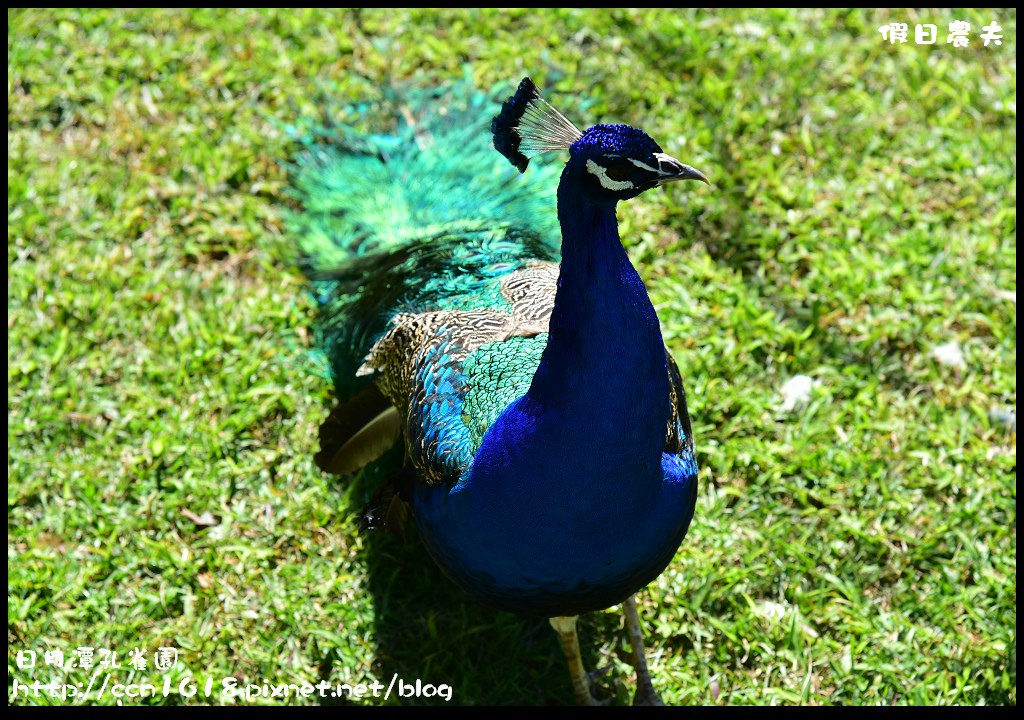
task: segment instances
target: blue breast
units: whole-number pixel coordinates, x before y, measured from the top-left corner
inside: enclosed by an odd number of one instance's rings
[[[547,616],[567,616],[605,608],[620,602],[657,577],[669,563],[687,531],[694,512],[697,485],[695,459],[663,453],[653,468],[640,463],[633,470],[636,487],[655,489],[623,494],[621,477],[602,477],[600,468],[582,456],[575,462],[553,464],[539,455],[529,460],[513,461],[510,453],[504,472],[491,466],[487,472],[471,470],[456,487],[417,485],[412,502],[421,536],[434,559],[452,580],[483,601],[510,611]],[[501,437],[504,448],[514,448],[516,442],[530,442],[528,424],[523,424],[518,438]],[[590,490],[581,495],[579,477],[588,477]],[[518,413],[515,404],[505,414],[511,418]]]

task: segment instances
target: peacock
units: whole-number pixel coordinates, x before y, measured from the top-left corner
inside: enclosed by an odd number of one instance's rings
[[[624,124],[595,124],[583,132],[545,99],[527,76],[492,119],[485,92],[446,102],[434,93],[394,102],[394,126],[386,133],[363,132],[330,119],[296,135],[304,144],[291,165],[292,189],[299,202],[290,223],[320,307],[316,333],[340,399],[321,426],[315,462],[324,472],[349,475],[374,462],[396,443],[404,443],[405,466],[384,484],[362,518],[366,526],[394,526],[411,514],[425,548],[446,575],[469,594],[499,609],[548,618],[561,639],[578,703],[596,704],[575,633],[577,615],[622,604],[638,671],[635,704],[661,704],[646,666],[635,593],[664,571],[686,534],[695,510],[698,470],[681,374],[663,342],[658,316],[619,238],[615,205],[656,187],[687,179],[709,182],[701,172],[669,155],[644,131]],[[552,152],[568,154],[564,167],[548,161]]]

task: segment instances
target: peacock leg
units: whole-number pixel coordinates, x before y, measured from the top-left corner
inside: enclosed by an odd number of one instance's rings
[[[634,663],[637,679],[637,690],[633,700],[634,705],[661,706],[665,704],[654,689],[646,662],[643,641],[643,634],[635,599],[635,595],[628,598],[623,604],[624,613],[634,656]]]
[[[593,697],[590,687],[590,677],[584,668],[576,630],[577,616],[551,617],[549,621],[551,625],[559,635],[572,679],[574,693],[576,701],[579,705],[601,705],[606,704]]]

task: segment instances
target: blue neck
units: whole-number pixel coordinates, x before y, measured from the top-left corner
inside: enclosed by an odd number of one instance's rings
[[[547,345],[524,402],[541,424],[550,423],[555,436],[583,438],[594,468],[619,469],[634,468],[641,464],[656,467],[660,461],[670,409],[666,356],[657,316],[641,279],[630,262],[619,238],[614,204],[595,204],[583,196],[570,162],[563,174],[558,190],[558,212],[562,233],[562,262]]]

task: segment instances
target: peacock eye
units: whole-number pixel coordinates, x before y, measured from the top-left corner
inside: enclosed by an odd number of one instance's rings
[[[607,177],[615,181],[626,181],[631,177],[633,168],[628,162],[621,160],[616,160],[607,166],[606,171]]]

